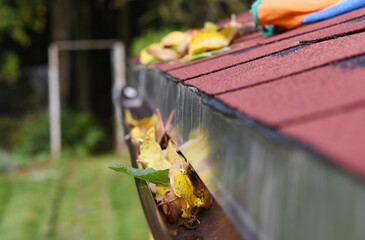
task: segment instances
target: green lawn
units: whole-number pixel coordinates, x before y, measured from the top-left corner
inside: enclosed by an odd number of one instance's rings
[[[148,228],[138,197],[133,178],[113,171],[107,168],[110,163],[128,161],[126,154],[124,157],[106,156],[92,157],[80,159],[72,158],[61,160],[53,166],[12,175],[0,175],[0,240],[69,240],[73,239],[78,240],[109,240],[130,240],[148,239]]]

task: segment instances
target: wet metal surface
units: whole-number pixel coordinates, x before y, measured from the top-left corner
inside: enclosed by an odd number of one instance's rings
[[[289,141],[283,141],[269,130],[261,131],[248,122],[234,117],[225,115],[202,103],[202,98],[193,89],[166,79],[160,71],[143,69],[139,70],[139,74],[133,83],[152,109],[159,108],[165,121],[172,110],[176,110],[171,134],[181,148],[183,153],[191,163],[226,214],[239,232],[245,239],[316,240],[329,239],[333,240],[354,239],[364,239],[365,229],[362,225],[365,221],[365,190],[363,181],[351,176],[332,164],[298,144],[293,144]]]

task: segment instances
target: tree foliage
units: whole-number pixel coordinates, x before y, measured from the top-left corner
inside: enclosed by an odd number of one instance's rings
[[[179,26],[200,27],[206,21],[218,21],[228,17],[233,13],[239,13],[247,9],[250,1],[240,0],[197,0],[193,1],[175,0],[155,0],[151,1],[148,1],[148,8],[138,20],[139,25],[144,29],[157,26],[159,28],[164,27]],[[155,24],[155,26],[151,26],[151,24]]]
[[[30,1],[18,0],[0,0],[0,81],[5,81],[9,83],[15,82],[19,75],[20,61],[16,47],[25,47],[31,44],[30,32],[40,32],[44,29],[46,17],[47,9],[44,3],[44,0],[34,0]]]

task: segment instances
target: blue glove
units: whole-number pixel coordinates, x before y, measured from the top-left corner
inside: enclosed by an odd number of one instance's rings
[[[306,15],[302,20],[302,24],[309,23],[320,21],[326,19],[331,18],[344,13],[355,10],[362,7],[365,7],[365,0],[341,0],[341,1],[332,6],[320,11],[311,13]]]

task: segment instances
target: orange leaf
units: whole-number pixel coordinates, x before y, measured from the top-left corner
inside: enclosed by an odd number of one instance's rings
[[[160,49],[147,49],[147,52],[154,57],[161,60],[165,61],[175,59],[177,56],[177,52],[171,49],[166,48],[162,48]]]
[[[148,51],[150,49],[161,49],[162,47],[163,46],[159,43],[152,43],[152,44],[145,48],[140,52],[140,62],[143,64],[148,64],[152,62],[152,61],[156,59],[153,55],[149,54]]]
[[[191,39],[191,35],[180,31],[173,31],[165,36],[161,41],[162,45],[166,47],[179,46],[177,45],[188,43]]]

